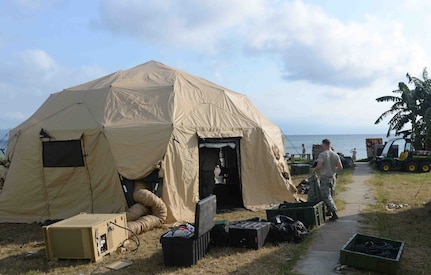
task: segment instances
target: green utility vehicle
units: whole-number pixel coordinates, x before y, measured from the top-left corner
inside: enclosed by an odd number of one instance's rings
[[[404,137],[400,138],[396,138],[389,140],[391,141],[386,142],[381,154],[375,157],[375,164],[378,169],[385,172],[394,170],[398,170],[410,172],[430,172],[431,162],[431,151],[418,150],[414,150],[413,148],[411,139]],[[398,155],[398,148],[403,148],[402,152]]]

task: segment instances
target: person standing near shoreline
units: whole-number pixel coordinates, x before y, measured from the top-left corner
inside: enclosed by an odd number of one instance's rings
[[[336,171],[343,169],[343,167],[339,156],[335,152],[331,150],[331,141],[328,139],[322,139],[322,146],[323,150],[319,155],[317,161],[317,165],[313,168],[313,173],[319,172],[320,183],[320,187],[322,199],[327,207],[331,215],[330,220],[335,220],[339,218],[336,213],[337,209],[333,200],[333,195],[335,194],[336,180]]]
[[[351,150],[352,156],[353,161],[356,161],[357,152],[356,148],[354,148]]]
[[[305,144],[302,144],[302,158],[305,158],[306,150]]]

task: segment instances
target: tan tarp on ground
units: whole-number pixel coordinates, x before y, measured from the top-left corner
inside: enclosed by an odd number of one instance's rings
[[[163,178],[162,198],[168,209],[167,222],[182,221],[193,221],[195,204],[199,198],[198,135],[209,138],[240,137],[241,171],[243,199],[244,206],[255,211],[285,201],[294,201],[296,188],[282,176],[282,172],[288,172],[283,156],[285,151],[280,130],[263,116],[245,96],[216,85],[210,82],[156,62],[152,61],[125,71],[120,71],[85,84],[73,87],[51,95],[41,107],[26,121],[11,131],[6,156],[11,162],[4,188],[0,196],[0,222],[40,222],[49,219],[63,219],[82,212],[93,213],[113,213],[127,210],[127,204],[120,185],[119,174],[131,180],[143,178],[160,165]],[[44,168],[42,162],[42,141],[49,140],[39,136],[42,127],[55,141],[81,139],[85,167]]]

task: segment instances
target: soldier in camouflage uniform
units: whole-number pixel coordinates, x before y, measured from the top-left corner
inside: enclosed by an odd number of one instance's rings
[[[320,179],[320,188],[322,199],[326,205],[331,215],[331,220],[335,220],[338,219],[336,207],[333,200],[333,197],[335,193],[336,179],[336,171],[343,169],[343,167],[339,156],[335,152],[331,150],[331,143],[329,139],[324,139],[322,142],[322,147],[324,151],[319,154],[316,167],[313,169],[313,173],[319,171]]]

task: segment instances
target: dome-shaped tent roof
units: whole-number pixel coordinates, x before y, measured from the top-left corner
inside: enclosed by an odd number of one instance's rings
[[[35,221],[35,217],[63,218],[74,212],[112,212],[124,210],[126,205],[119,182],[119,176],[134,180],[143,178],[156,168],[160,168],[163,179],[163,199],[168,207],[168,220],[186,220],[192,216],[195,204],[199,197],[199,168],[198,137],[219,138],[235,137],[241,140],[241,156],[242,192],[244,205],[250,209],[269,206],[274,203],[293,200],[295,189],[291,182],[281,175],[288,170],[283,158],[284,147],[279,128],[264,117],[245,95],[234,92],[208,81],[154,61],[150,61],[125,71],[120,71],[51,95],[39,109],[27,120],[11,131],[7,157],[12,162],[3,192],[0,197],[0,221]],[[85,168],[45,168],[43,164],[43,142],[65,141],[80,139]],[[11,211],[19,206],[31,205],[33,210]],[[42,128],[52,137],[48,141],[39,135]],[[61,200],[68,201],[71,205],[65,205]],[[88,201],[79,203],[84,198]]]

